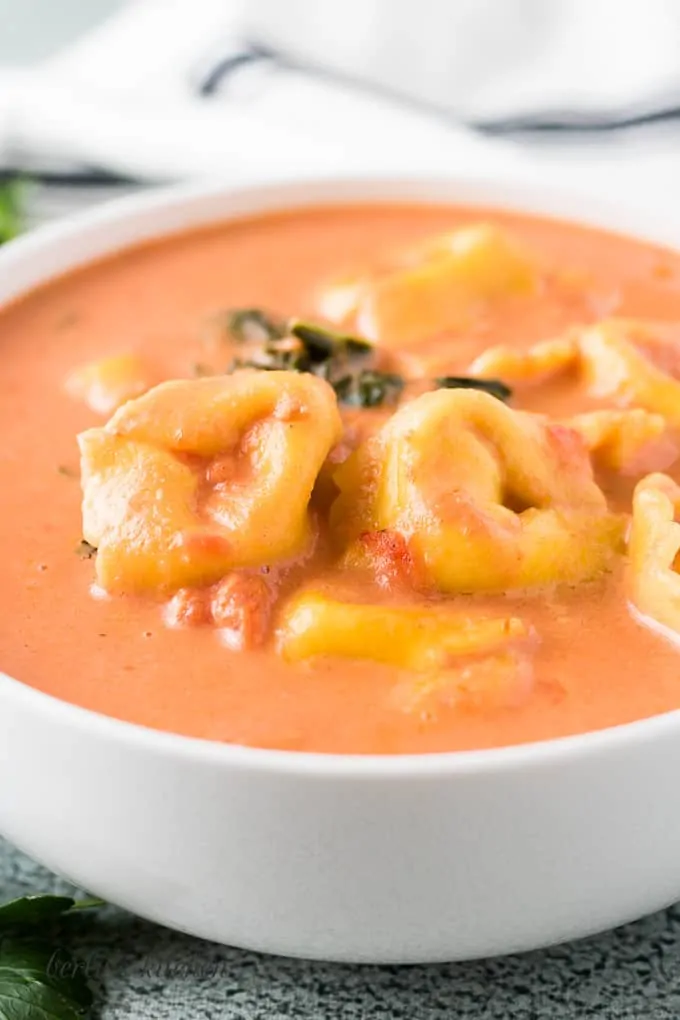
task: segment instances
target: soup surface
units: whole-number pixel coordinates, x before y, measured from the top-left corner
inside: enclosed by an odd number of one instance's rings
[[[680,707],[680,595],[675,575],[680,378],[680,256],[632,240],[573,225],[483,209],[376,205],[308,210],[226,224],[125,252],[33,292],[0,314],[0,489],[2,493],[0,665],[8,674],[59,698],[150,727],[245,745],[342,753],[414,753],[499,746],[594,730]],[[257,308],[365,336],[376,348],[346,348],[329,387],[323,351],[312,372],[264,372],[262,365],[287,369],[311,350],[282,327],[273,342],[255,316],[238,322],[224,311]],[[196,517],[180,542],[163,543],[170,503],[184,499],[180,511]],[[148,388],[166,380],[188,381],[169,393]],[[140,523],[149,527],[145,558],[136,544]],[[230,436],[205,438],[219,417]],[[84,432],[82,476],[76,437]],[[194,495],[177,495],[186,480]]]

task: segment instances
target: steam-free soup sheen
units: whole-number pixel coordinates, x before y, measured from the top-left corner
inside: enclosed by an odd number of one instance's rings
[[[110,716],[177,733],[254,746],[347,753],[416,753],[501,746],[594,730],[680,707],[680,653],[667,619],[654,628],[646,615],[631,608],[627,516],[611,559],[587,578],[504,591],[442,592],[440,585],[387,582],[369,569],[348,567],[337,544],[326,539],[324,522],[336,493],[332,480],[312,496],[317,545],[281,571],[264,638],[235,646],[211,623],[171,620],[166,606],[173,592],[106,593],[94,586],[96,561],[75,553],[83,534],[77,434],[105,423],[110,414],[95,411],[66,385],[75,368],[128,351],[143,358],[150,382],[211,376],[216,356],[211,317],[225,309],[254,306],[320,321],[319,291],[335,281],[399,264],[399,252],[425,251],[422,245],[468,224],[490,223],[530,253],[538,277],[521,296],[486,293],[459,318],[417,326],[428,298],[415,291],[402,303],[417,325],[385,339],[385,366],[411,380],[401,398],[404,405],[442,375],[471,375],[470,365],[488,348],[508,344],[523,352],[570,329],[615,318],[680,324],[680,255],[600,231],[496,210],[384,205],[309,209],[220,225],[124,252],[35,291],[0,313],[0,490],[2,497],[0,616],[0,666],[10,675],[49,694]],[[512,666],[516,672],[508,696],[497,698],[476,652],[462,683],[469,696],[457,697],[467,660],[440,671],[336,653],[288,661],[276,650],[280,615],[298,590],[311,590],[340,600],[388,607],[421,606],[467,614],[471,619],[510,617],[523,621],[533,635]],[[631,409],[639,404],[621,390],[610,392],[570,367],[526,381],[515,371],[507,408],[542,412],[561,422],[593,409]],[[630,515],[634,486],[654,471],[676,479],[675,424],[667,421],[618,468],[592,454],[596,479],[612,513]],[[347,436],[333,447],[338,464],[395,412],[395,404],[370,410],[342,409]],[[638,350],[671,380],[680,362],[680,327]],[[439,499],[445,501],[447,468],[443,463]],[[481,695],[470,697],[478,671]],[[351,323],[359,334],[370,316]]]

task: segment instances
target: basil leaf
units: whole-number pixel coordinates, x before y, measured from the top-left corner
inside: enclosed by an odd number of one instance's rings
[[[434,380],[437,387],[452,389],[459,388],[480,390],[506,402],[512,395],[512,389],[500,380],[468,377],[464,376],[442,376]]]
[[[293,319],[289,324],[289,333],[303,343],[311,363],[316,364],[325,362],[332,358],[336,351],[336,338],[329,332],[316,326]]]
[[[291,335],[297,337],[304,345],[312,364],[322,363],[334,358],[347,359],[366,357],[370,356],[374,350],[373,345],[361,337],[340,333],[319,325],[294,319],[288,323],[288,328]]]

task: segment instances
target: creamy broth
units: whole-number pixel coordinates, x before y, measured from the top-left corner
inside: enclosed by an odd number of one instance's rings
[[[253,746],[346,753],[415,753],[500,746],[594,730],[680,707],[680,653],[673,641],[638,621],[628,606],[623,580],[624,557],[604,576],[576,585],[552,587],[528,594],[425,596],[384,591],[359,575],[340,575],[326,544],[286,576],[278,599],[312,579],[316,589],[360,601],[444,603],[477,617],[511,613],[530,621],[540,639],[532,655],[533,682],[529,694],[514,705],[464,710],[434,696],[410,706],[409,676],[389,665],[330,657],[296,664],[281,661],[270,640],[261,650],[230,651],[213,627],[167,627],[157,598],[93,595],[93,562],[74,553],[82,534],[76,434],[105,420],[67,393],[63,383],[75,366],[124,350],[142,354],[155,381],[189,377],[205,359],[205,322],[214,312],[234,306],[264,306],[285,314],[314,316],[316,291],[326,281],[381,258],[383,253],[482,219],[507,228],[534,252],[545,276],[541,289],[531,300],[488,311],[471,326],[403,347],[397,359],[429,374],[463,374],[477,354],[500,343],[526,348],[567,328],[615,315],[680,323],[680,256],[604,232],[520,215],[446,207],[358,206],[340,209],[322,208],[232,223],[129,251],[48,284],[0,313],[0,489],[2,493],[0,667],[26,684],[101,713],[163,730]],[[529,388],[517,387],[511,405],[559,418],[609,403],[585,395],[569,376]],[[596,476],[614,508],[629,512],[635,478],[599,471]],[[386,416],[383,410],[347,413],[345,421],[370,430]],[[677,463],[664,470],[680,479]]]

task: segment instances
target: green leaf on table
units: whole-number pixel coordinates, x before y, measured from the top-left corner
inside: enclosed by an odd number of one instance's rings
[[[0,244],[11,240],[22,232],[25,226],[25,212],[26,182],[20,178],[0,179]]]
[[[92,897],[76,900],[70,896],[39,894],[21,897],[0,905],[0,933],[10,931],[11,935],[0,936],[0,1020],[81,1020],[93,1000],[85,967],[57,943],[25,933],[51,931],[57,923],[81,911],[102,905],[102,900]]]
[[[20,897],[0,905],[0,929],[10,926],[21,925],[33,925],[54,920],[73,908],[77,901],[72,897],[43,894]]]
[[[20,939],[3,939],[0,943],[0,1020],[80,1020],[92,1003],[92,996],[83,967],[64,950],[45,942]]]

